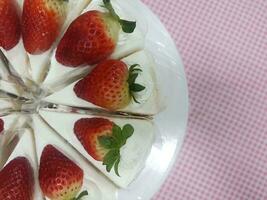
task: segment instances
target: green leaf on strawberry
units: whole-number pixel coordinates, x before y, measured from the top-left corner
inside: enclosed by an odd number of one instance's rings
[[[122,133],[121,129],[118,125],[114,124],[112,130],[112,134],[114,138],[117,142],[117,143],[119,147],[122,142],[123,136],[122,138]]]
[[[89,195],[88,191],[83,191],[78,195],[80,196],[70,199],[73,200],[80,200],[85,196]]]
[[[134,92],[139,92],[144,90],[145,88],[145,87],[139,84],[133,83],[135,84],[133,84],[130,86],[130,90]]]
[[[116,19],[120,24],[122,28],[122,30],[126,33],[130,33],[134,32],[134,31],[136,27],[136,22],[132,21],[125,20],[120,18],[116,13],[110,1],[111,0],[103,0],[104,5],[103,7],[107,9],[110,13],[112,17]]]
[[[117,147],[118,145],[117,141],[112,137],[108,136],[100,136],[98,139],[101,146],[105,148],[106,149],[113,149]]]
[[[117,176],[120,176],[119,171],[119,165],[121,156],[120,155],[120,151],[121,147],[125,145],[127,141],[127,139],[131,137],[134,133],[134,129],[132,125],[128,124],[127,124],[121,129],[118,125],[114,124],[112,130],[112,135],[110,136],[102,136],[98,137],[99,144],[105,149],[109,151],[105,154],[103,161],[103,165],[107,166],[106,167],[107,172],[110,172],[113,167],[115,172]]]
[[[123,128],[122,131],[123,137],[127,139],[131,137],[133,135],[134,131],[133,125],[132,127],[130,124],[126,124]]]
[[[108,152],[105,156],[103,161],[103,165],[107,166],[106,167],[107,172],[110,172],[112,168],[117,161],[119,158],[120,160],[120,150],[116,148],[117,149],[113,149]],[[118,172],[116,173],[119,177],[120,176]]]
[[[129,74],[128,81],[130,93],[133,98],[133,99],[136,103],[140,103],[137,99],[136,100],[135,93],[140,92],[146,89],[145,88],[143,85],[136,83],[136,80],[140,72],[142,72],[142,69],[140,69],[140,65],[138,64],[133,64],[135,65],[131,65],[129,69]]]
[[[130,33],[134,32],[134,31],[136,27],[136,22],[126,20],[120,19],[119,22],[121,26],[123,31],[126,33]]]

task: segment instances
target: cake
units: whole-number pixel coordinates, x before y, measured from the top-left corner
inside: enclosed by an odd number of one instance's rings
[[[15,184],[13,188],[0,183],[0,193],[9,195],[14,199],[26,198],[32,200],[46,199],[57,200],[85,199],[96,200],[117,200],[119,190],[127,190],[136,179],[145,167],[154,142],[156,133],[153,118],[161,110],[159,89],[156,74],[156,64],[153,57],[145,48],[145,39],[146,31],[139,17],[130,15],[121,0],[3,0],[0,4],[0,28],[10,35],[0,35],[0,45],[1,55],[0,70],[0,180],[7,184],[11,184],[8,178],[13,179],[12,169],[26,175],[19,178],[16,183],[26,182],[23,184]],[[17,193],[11,192],[19,188]]]

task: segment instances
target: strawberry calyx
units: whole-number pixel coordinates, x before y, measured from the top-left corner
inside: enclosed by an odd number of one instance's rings
[[[136,80],[140,72],[142,72],[142,71],[139,67],[141,66],[138,64],[133,64],[135,65],[131,65],[129,69],[129,74],[128,81],[130,94],[135,102],[137,103],[141,103],[136,99],[135,94],[135,93],[143,91],[146,88],[143,85],[136,83]]]
[[[71,199],[72,200],[81,200],[83,197],[88,195],[88,193],[85,189],[85,191],[83,191],[78,195],[79,196]]]
[[[120,154],[120,148],[126,144],[128,138],[129,138],[133,135],[134,131],[134,129],[132,125],[128,124],[124,125],[122,129],[117,125],[113,123],[112,131],[112,135],[110,136],[102,136],[98,137],[99,144],[104,148],[108,150],[108,151],[104,157],[103,161],[103,165],[107,166],[106,167],[107,172],[110,172],[113,167],[115,172],[117,176],[120,176],[119,171],[118,169],[121,157]]]
[[[120,18],[116,13],[110,1],[111,0],[103,0],[104,5],[102,6],[107,9],[113,18],[114,18],[118,21],[121,26],[123,31],[126,33],[131,33],[135,30],[136,26],[136,22],[132,21],[125,20]]]

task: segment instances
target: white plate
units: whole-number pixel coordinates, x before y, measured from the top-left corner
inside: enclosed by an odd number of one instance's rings
[[[164,106],[161,113],[155,116],[154,123],[157,127],[156,140],[146,163],[146,167],[136,179],[127,189],[122,189],[118,191],[118,200],[148,200],[156,193],[164,181],[174,163],[179,152],[180,152],[185,134],[186,125],[188,114],[188,93],[184,69],[181,60],[174,43],[167,31],[159,20],[143,3],[138,0],[116,0],[125,7],[130,14],[137,17],[137,22],[147,29],[145,49],[152,53],[156,63],[156,70],[159,86],[162,91],[162,96],[164,100]]]
[[[189,105],[188,100],[188,92],[185,74],[182,62],[174,42],[171,38],[168,32],[158,18],[139,0],[124,0],[124,3],[128,6],[135,9],[131,9],[133,16],[142,16],[147,24],[146,46],[145,49],[150,51],[155,59],[158,66],[162,68],[168,69],[166,73],[162,74],[161,80],[168,82],[170,87],[165,89],[164,93],[167,107],[161,113],[157,115],[154,121],[159,130],[156,137],[156,141],[153,147],[145,168],[137,179],[131,184],[127,190],[119,190],[119,200],[147,200],[153,197],[163,183],[176,160],[178,154],[179,154],[185,136]],[[175,74],[175,76],[167,76]]]

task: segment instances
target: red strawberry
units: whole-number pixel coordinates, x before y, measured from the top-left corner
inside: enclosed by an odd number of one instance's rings
[[[5,50],[9,50],[13,48],[19,41],[21,33],[20,24],[19,14],[18,11],[16,1],[12,0],[1,0],[0,3],[0,46],[4,48]]]
[[[76,136],[83,146],[89,155],[98,161],[103,161],[103,165],[106,165],[107,172],[110,172],[113,166],[117,175],[119,176],[118,168],[120,160],[120,148],[125,145],[128,138],[132,136],[134,130],[132,126],[128,124],[123,127],[122,129],[114,123],[107,119],[101,118],[85,118],[77,121],[74,126],[74,132]]]
[[[52,45],[56,39],[59,34],[65,18],[67,9],[67,0],[25,0],[24,3],[22,17],[22,33],[24,45],[25,49],[31,54],[39,54],[51,48]]]
[[[113,52],[117,43],[120,26],[121,25],[123,30],[128,33],[130,33],[134,31],[136,24],[135,22],[131,22],[120,19],[113,9],[111,4],[109,0],[104,0],[104,5],[109,12],[104,13],[97,11],[89,11],[83,14],[76,19],[72,23],[67,30],[65,34],[61,40],[57,48],[56,54],[56,58],[58,62],[64,65],[72,67],[76,67],[80,65],[90,64],[89,65],[95,64],[109,57]]]
[[[83,170],[72,161],[53,146],[48,144],[44,149],[41,156],[39,170],[39,180],[40,186],[45,196],[51,199],[56,200],[76,200],[87,194],[87,192],[84,192],[76,198],[75,197],[81,189],[83,182]]]
[[[1,118],[0,121],[0,134],[4,129],[4,122]]]
[[[133,93],[140,92],[146,88],[136,83],[134,83],[141,69],[136,68],[140,65],[135,65],[131,66],[129,70],[124,62],[117,60],[106,60],[96,66],[86,77],[81,80],[75,85],[74,90],[77,96],[98,106],[108,109],[113,110],[117,110],[126,107],[130,102],[132,97],[136,100]]]
[[[34,184],[33,170],[28,160],[24,157],[17,157],[11,161],[4,167],[0,173],[0,199],[3,200],[33,200]]]
[[[101,147],[98,140],[98,137],[103,136],[111,136],[112,134],[113,123],[110,121],[106,119],[98,118],[92,118],[90,119],[81,119],[75,123],[74,130],[75,134],[86,150],[95,160],[102,161],[105,155],[108,151],[107,149]]]

